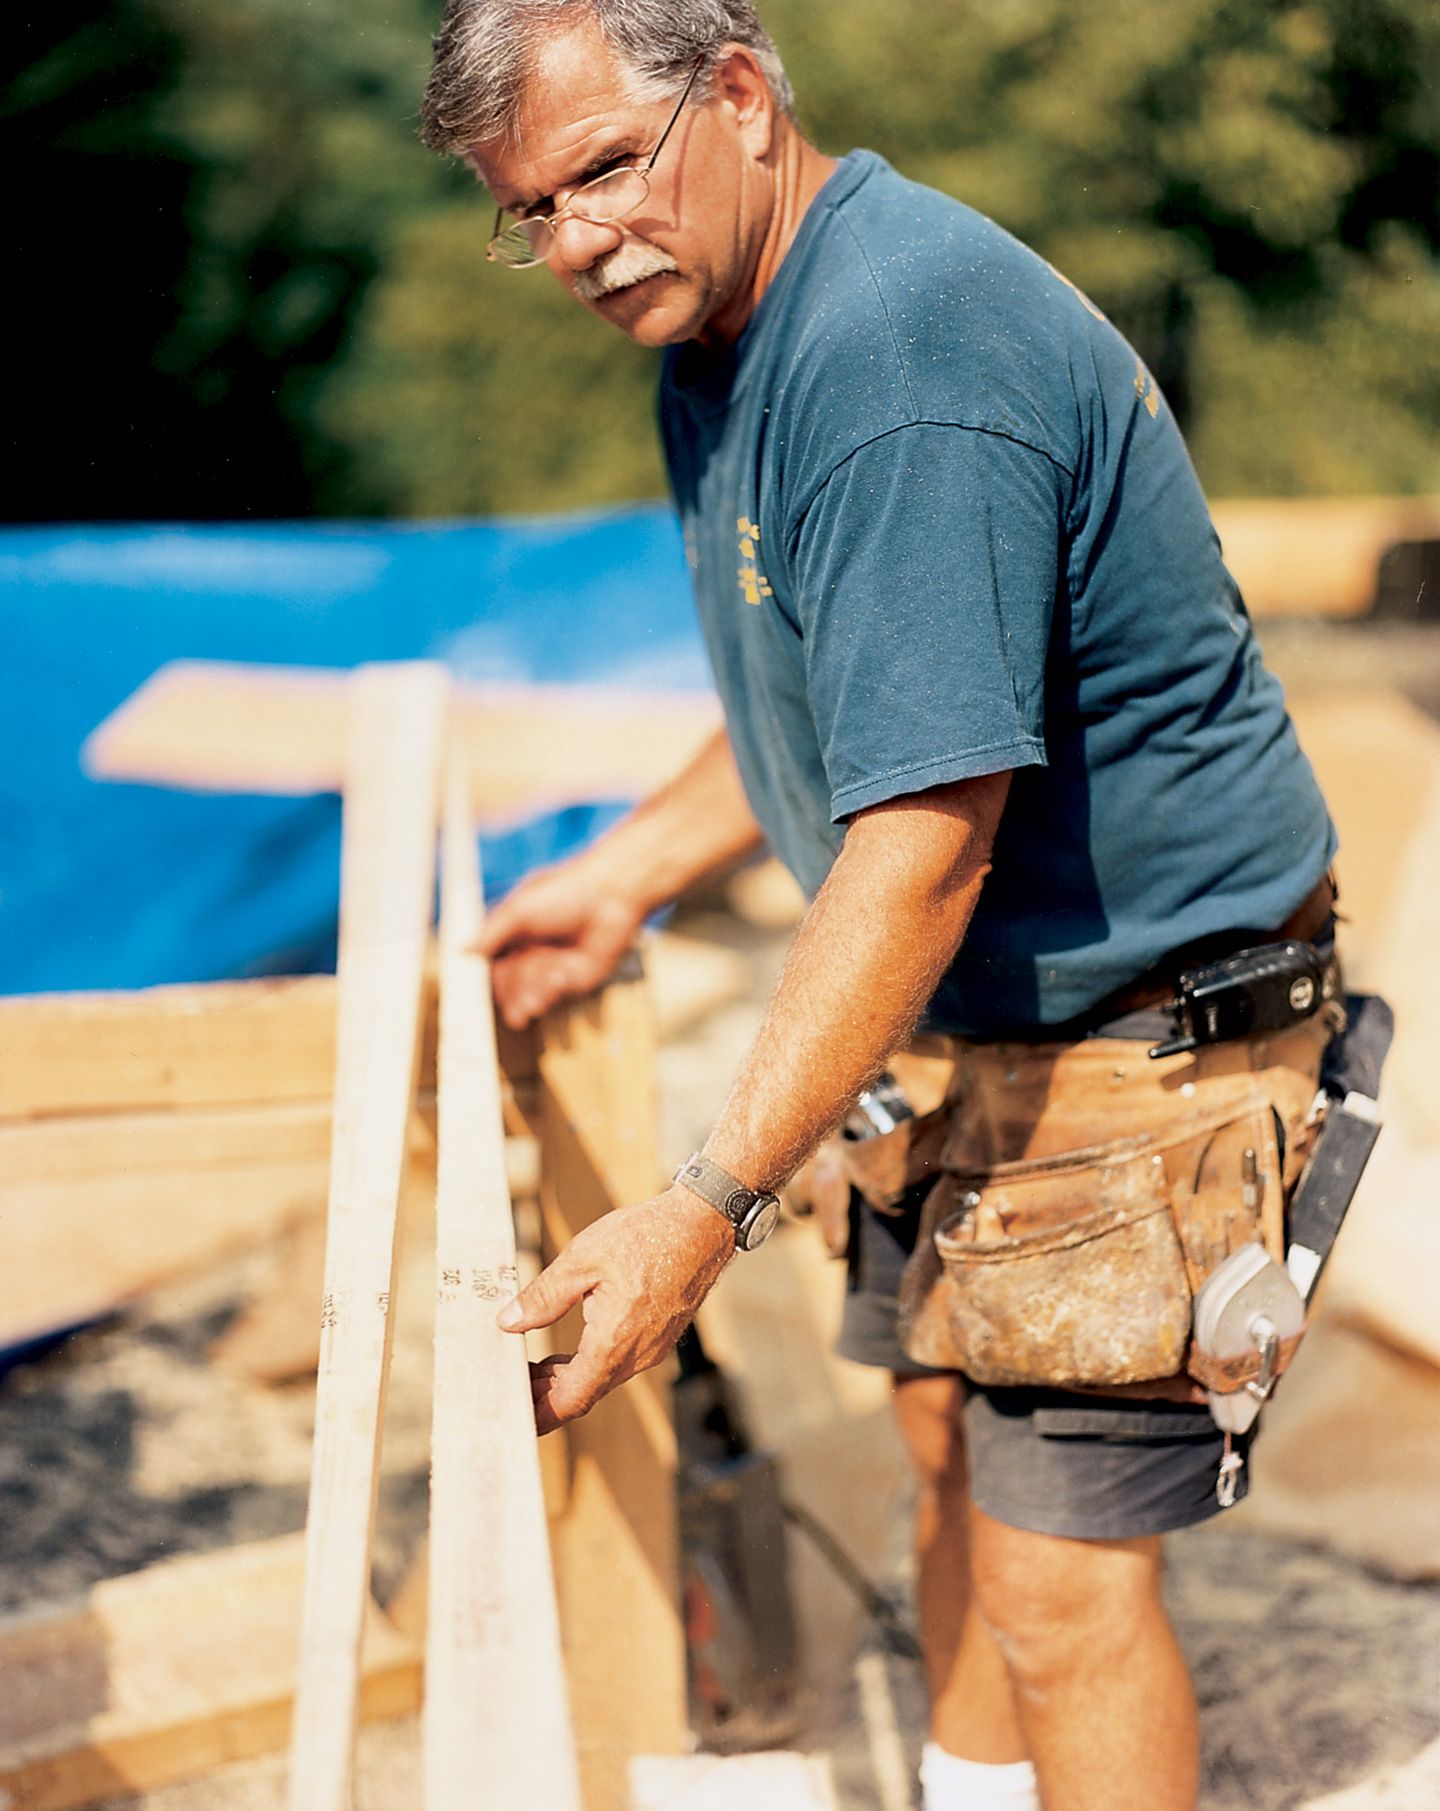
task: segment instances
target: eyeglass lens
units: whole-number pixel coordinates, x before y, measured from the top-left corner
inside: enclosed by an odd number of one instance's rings
[[[648,177],[639,169],[627,168],[605,174],[580,188],[566,207],[553,216],[515,221],[494,235],[489,248],[495,260],[514,266],[543,261],[556,223],[570,217],[601,225],[623,217],[641,206],[649,191]]]

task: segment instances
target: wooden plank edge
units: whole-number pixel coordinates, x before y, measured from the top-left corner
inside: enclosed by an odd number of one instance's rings
[[[580,1811],[578,1764],[568,1705],[538,1452],[523,1341],[500,1332],[494,1321],[500,1302],[517,1287],[517,1252],[503,1157],[503,1111],[488,963],[472,948],[482,923],[480,871],[463,757],[451,743],[442,844],[441,997],[436,1247],[435,1365],[427,1642],[428,1690],[423,1719],[424,1801],[427,1811],[471,1811],[477,1778],[498,1802],[537,1802],[550,1811]]]

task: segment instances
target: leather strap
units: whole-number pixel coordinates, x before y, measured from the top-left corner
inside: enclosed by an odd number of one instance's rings
[[[1186,1373],[1204,1387],[1222,1394],[1235,1393],[1260,1377],[1262,1366],[1262,1356],[1258,1348],[1223,1360],[1200,1352],[1192,1341],[1186,1359]],[[1277,1377],[1287,1369],[1308,1327],[1305,1322],[1296,1333],[1279,1341],[1272,1372]]]

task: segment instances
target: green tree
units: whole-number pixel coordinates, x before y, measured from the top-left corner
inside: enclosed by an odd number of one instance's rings
[[[467,173],[422,151],[414,135],[436,0],[77,0],[11,29],[21,72],[0,103],[9,231],[29,306],[6,419],[12,455],[7,513],[16,518],[534,512],[656,495],[664,486],[653,429],[654,361],[568,302],[544,272],[503,273],[483,261],[491,207]],[[802,125],[829,152],[862,144],[997,218],[1082,286],[1137,341],[1187,427],[1202,476],[1213,493],[1440,489],[1440,11],[1431,0],[1001,0],[937,7],[929,0],[761,0],[800,92]]]
[[[797,82],[804,126],[827,151],[867,142],[908,172],[987,211],[1080,283],[1139,344],[1189,429],[1202,475],[1215,493],[1419,489],[1439,485],[1440,382],[1431,352],[1440,304],[1440,16],[1429,0],[1091,0],[1006,0],[937,9],[927,0],[892,0],[881,20],[867,0],[771,0],[765,10]],[[325,420],[339,439],[366,437],[394,474],[405,509],[518,509],[614,500],[655,488],[659,473],[646,449],[652,377],[648,362],[544,288],[544,273],[519,276],[486,268],[477,248],[489,220],[480,198],[417,216],[373,291],[350,359],[325,399]],[[383,434],[390,399],[404,396],[405,425]]]

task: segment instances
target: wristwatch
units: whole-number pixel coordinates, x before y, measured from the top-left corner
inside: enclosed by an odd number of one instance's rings
[[[729,1221],[734,1231],[736,1247],[739,1251],[753,1251],[770,1235],[778,1221],[781,1203],[774,1193],[749,1189],[712,1161],[697,1152],[678,1169],[673,1180],[703,1200]]]

